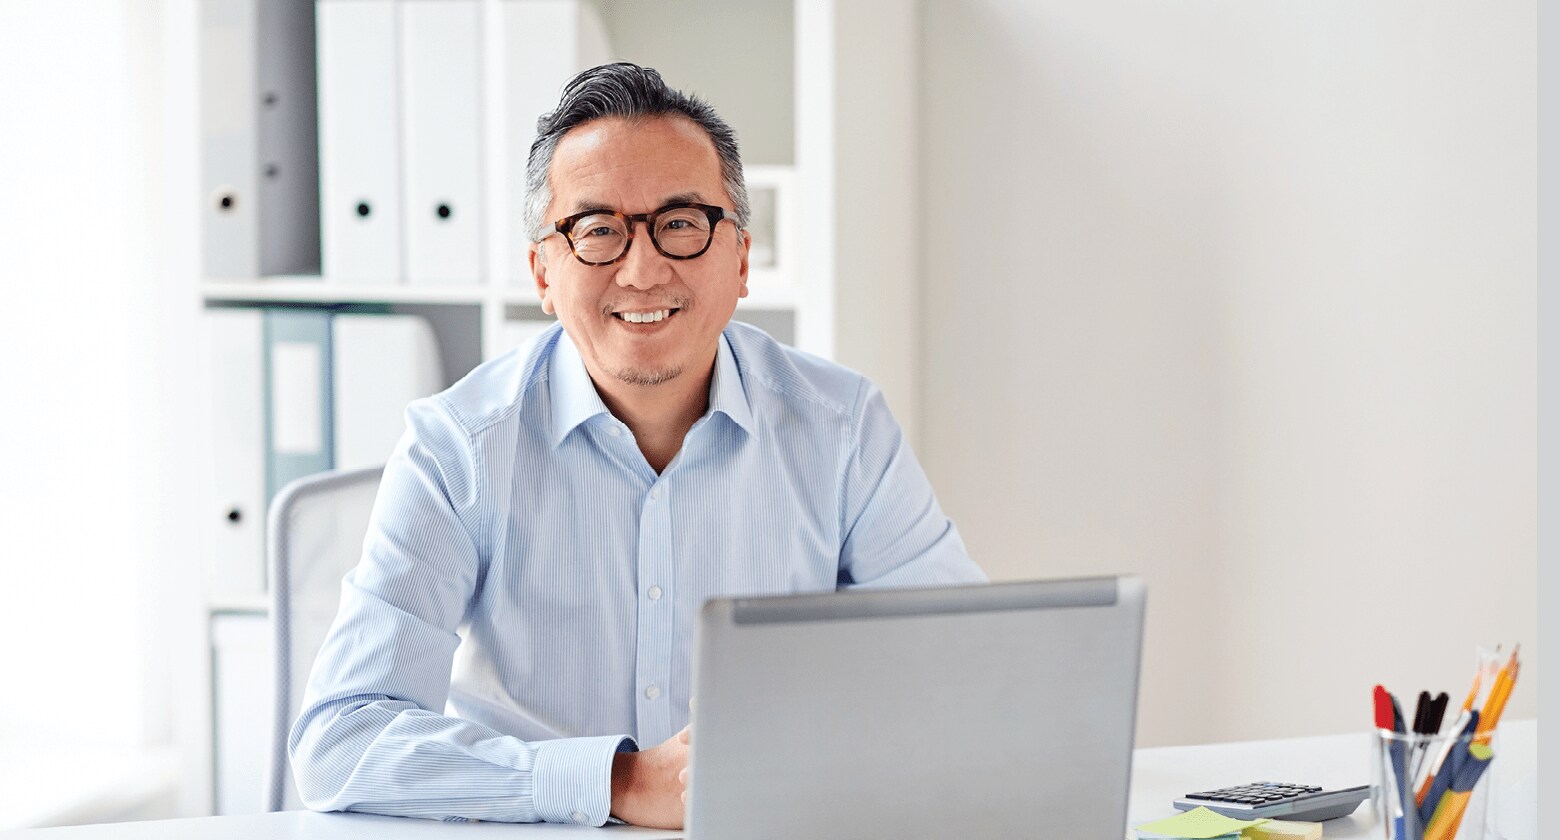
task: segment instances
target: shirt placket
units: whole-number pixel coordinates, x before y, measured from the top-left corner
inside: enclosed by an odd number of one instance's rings
[[[672,590],[673,556],[671,509],[667,480],[663,474],[650,486],[642,498],[637,559],[638,602],[636,672],[637,727],[642,746],[651,746],[671,737],[670,690],[674,617]]]

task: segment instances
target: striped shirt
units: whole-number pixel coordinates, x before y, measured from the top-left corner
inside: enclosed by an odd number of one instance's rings
[[[386,466],[360,563],[344,579],[340,611],[316,660],[289,746],[299,790],[308,807],[431,818],[602,824],[609,819],[612,755],[673,737],[689,720],[692,639],[700,605],[713,596],[829,591],[838,587],[928,585],[982,580],[876,387],[855,372],[784,346],[753,327],[733,322],[722,334],[705,415],[692,425],[677,456],[657,475],[640,452],[628,427],[607,411],[568,335],[555,325],[526,349],[487,362],[446,391],[407,408],[409,429]]]

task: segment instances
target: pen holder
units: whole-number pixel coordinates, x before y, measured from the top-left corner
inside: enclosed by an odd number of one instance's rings
[[[1456,732],[1434,735],[1403,733],[1377,729],[1374,763],[1376,792],[1373,799],[1383,840],[1501,840],[1501,835],[1490,822],[1489,802],[1496,744],[1491,736],[1480,737]]]

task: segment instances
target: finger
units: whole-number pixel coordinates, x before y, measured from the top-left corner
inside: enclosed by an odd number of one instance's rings
[[[679,782],[685,785],[687,784],[689,773],[689,769],[686,767],[679,771],[678,778]]]
[[[678,733],[676,737],[679,742],[686,745],[690,743],[691,725],[685,727]]]

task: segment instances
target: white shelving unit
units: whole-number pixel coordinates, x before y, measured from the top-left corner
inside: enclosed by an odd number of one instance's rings
[[[484,329],[512,318],[518,309],[531,318],[543,318],[535,291],[517,288],[484,286],[451,287],[447,286],[386,285],[376,287],[330,283],[316,276],[279,275],[261,280],[247,281],[209,281],[202,284],[201,297],[205,306],[262,306],[282,304],[327,307],[367,305],[422,304],[481,307]],[[799,290],[787,286],[769,287],[750,287],[749,296],[739,302],[737,318],[760,320],[777,316],[788,318],[796,317],[804,296]],[[484,343],[483,360],[493,358],[511,348]]]
[[[781,233],[787,242],[777,272],[756,271],[736,315],[805,350],[851,364],[881,383],[913,434],[916,299],[913,269],[914,162],[907,156],[883,155],[875,144],[913,142],[912,88],[900,76],[913,72],[914,4],[908,1],[854,5],[843,0],[759,0],[740,8],[718,0],[680,0],[667,8],[664,32],[648,34],[647,5],[620,0],[582,0],[600,14],[609,44],[615,29],[634,35],[613,58],[662,67],[670,85],[707,96],[733,123],[745,148],[766,156],[752,163],[767,183],[783,183]],[[431,318],[446,356],[446,377],[451,383],[474,364],[503,354],[506,321],[546,319],[516,255],[522,251],[512,210],[517,160],[512,118],[484,118],[486,276],[468,285],[345,284],[320,276],[313,22],[313,0],[206,0],[197,14],[202,66],[203,277],[198,302],[207,309],[272,307],[454,313],[453,317]],[[251,766],[214,755],[219,743],[235,749],[231,733],[215,731],[215,721],[252,728],[251,742],[264,749],[267,726],[218,714],[214,697],[201,714],[182,719],[193,731],[181,740],[209,748],[213,775],[195,795],[238,812],[259,808],[260,780],[221,778],[225,767]],[[787,90],[791,99],[754,127],[738,121],[712,90],[751,110],[742,93]],[[484,32],[484,108],[504,107],[502,35]],[[264,616],[264,592],[208,597],[207,616]],[[264,692],[271,674],[257,672],[237,680],[216,649],[205,673]],[[572,0],[480,0],[483,19],[490,25],[513,3],[566,4]],[[791,22],[790,32],[756,31],[743,21],[748,14]],[[790,39],[779,53],[745,49],[743,41]],[[835,291],[838,271],[863,267],[843,296]],[[843,223],[859,234],[845,250],[835,244]],[[253,806],[231,801],[248,786],[254,791]],[[873,72],[858,77],[856,64]]]

